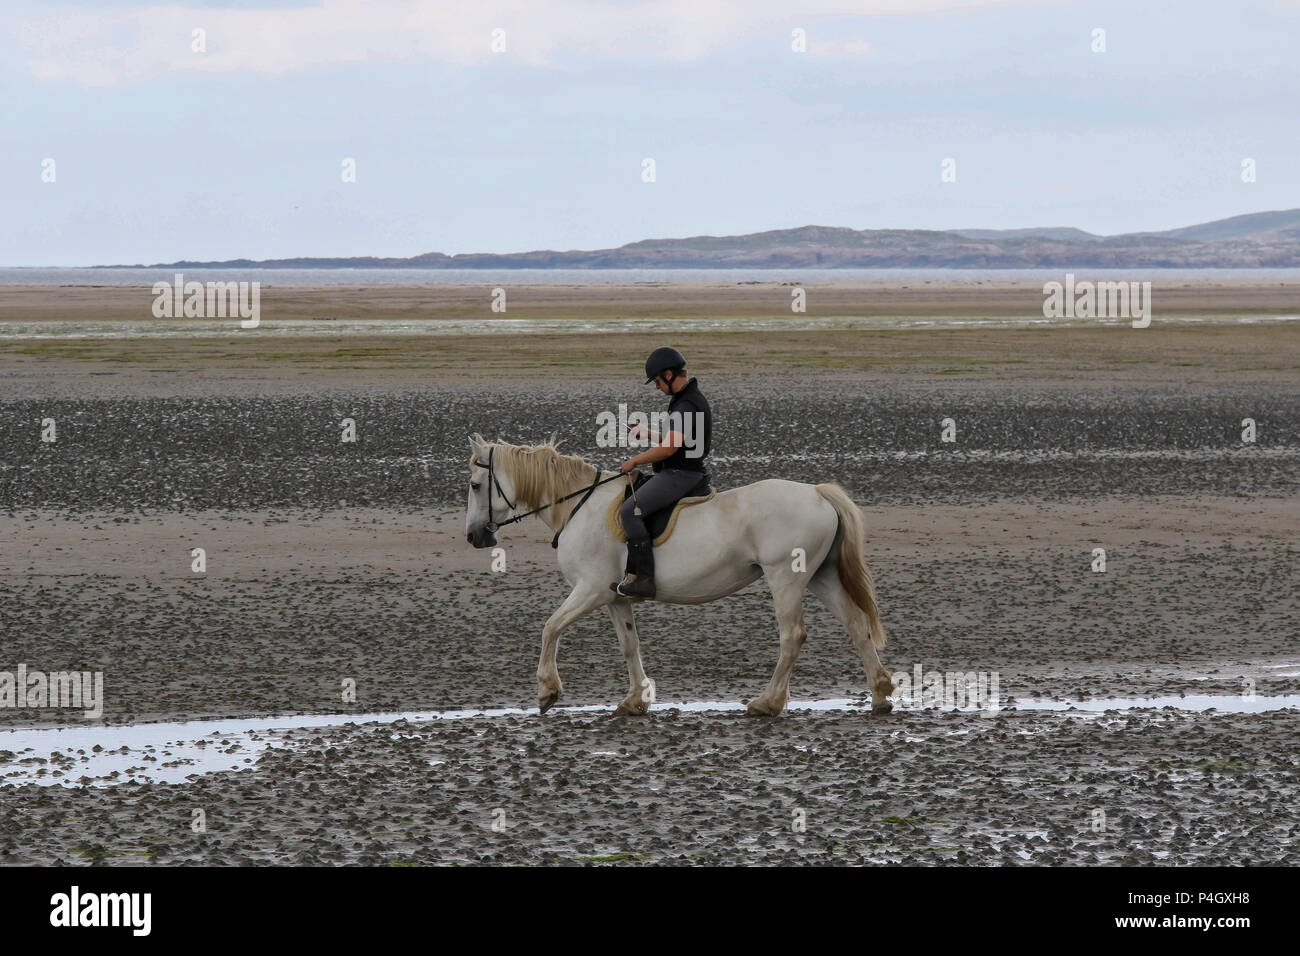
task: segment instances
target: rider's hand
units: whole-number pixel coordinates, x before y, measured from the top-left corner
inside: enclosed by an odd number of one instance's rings
[[[623,460],[620,466],[620,473],[625,474],[637,468],[638,467],[631,458],[628,458]]]
[[[644,425],[637,424],[628,425],[628,434],[630,439],[638,441],[646,437],[647,431]]]

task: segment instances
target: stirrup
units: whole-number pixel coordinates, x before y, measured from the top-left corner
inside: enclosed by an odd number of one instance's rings
[[[637,584],[641,582],[643,578],[637,577],[630,580],[626,575],[623,580],[610,584],[610,588],[621,597],[637,600],[649,599],[655,596],[653,581],[649,584],[649,588],[640,591],[632,590],[624,590],[625,586],[629,588],[636,588]]]

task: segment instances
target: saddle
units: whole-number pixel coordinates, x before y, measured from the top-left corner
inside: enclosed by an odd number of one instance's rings
[[[707,476],[702,474],[699,483],[673,505],[642,517],[652,538],[652,546],[659,546],[668,539],[675,528],[678,516],[684,508],[711,500],[717,493],[708,483]],[[617,541],[626,542],[626,535],[619,521],[619,511],[622,505],[632,493],[634,487],[638,488],[652,477],[640,472],[634,483],[626,487],[622,498],[615,497],[606,513],[606,524]]]

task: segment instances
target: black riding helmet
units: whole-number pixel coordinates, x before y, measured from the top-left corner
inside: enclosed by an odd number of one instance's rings
[[[686,361],[683,355],[675,349],[670,347],[660,347],[652,352],[645,362],[646,382],[647,384],[666,371],[685,367]]]

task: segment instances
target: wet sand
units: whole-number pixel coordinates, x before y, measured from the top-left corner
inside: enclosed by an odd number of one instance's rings
[[[779,375],[812,383],[829,380],[902,389],[958,377],[964,382],[1063,384],[1089,389],[1155,382],[1220,388],[1245,383],[1286,385],[1300,379],[1300,323],[1283,317],[1300,315],[1300,280],[1163,280],[1155,284],[1155,316],[1147,329],[1134,329],[1122,321],[1072,320],[1048,327],[1023,323],[1043,320],[1041,282],[948,281],[845,283],[823,275],[810,282],[807,314],[791,314],[789,284],[597,284],[586,286],[510,286],[506,315],[490,312],[490,289],[460,286],[366,287],[268,287],[263,290],[262,327],[196,338],[0,337],[0,368],[8,395],[188,393],[406,389],[455,383],[500,386],[521,383],[623,383],[642,356],[668,338],[695,358],[693,371],[714,380]],[[0,286],[0,334],[8,323],[92,324],[99,328],[151,322],[148,288]],[[491,322],[495,319],[624,320],[624,332],[525,334],[380,334],[357,327],[342,331],[335,320],[406,320],[438,329],[446,320]],[[866,330],[782,328],[837,316],[877,317],[883,326]],[[278,320],[320,325],[319,335],[277,335]],[[771,323],[763,330],[728,330],[727,321],[742,317]],[[655,319],[661,331],[637,332],[638,318]],[[935,322],[927,329],[889,324],[895,319]],[[674,319],[691,319],[690,331],[668,331]],[[718,327],[700,330],[701,318]]]
[[[583,714],[306,730],[268,750],[250,770],[208,775],[182,786],[135,785],[90,789],[30,786],[8,794],[0,812],[5,862],[132,864],[602,865],[792,864],[1047,865],[1294,865],[1300,828],[1295,809],[1295,711],[1242,717],[1149,710],[1110,715],[1014,714],[991,719],[957,713],[920,712],[875,719],[859,715],[807,715],[774,720],[667,712],[650,719],[617,719]],[[206,833],[190,829],[195,809],[205,811]]]
[[[139,515],[27,513],[0,521],[0,576],[8,658],[37,668],[103,670],[108,722],[303,713],[349,713],[535,706],[535,671],[542,624],[566,593],[544,525],[530,524],[502,535],[507,571],[491,571],[492,553],[467,548],[461,511],[358,508],[311,513],[288,510]],[[998,671],[1003,696],[1060,700],[1242,692],[1248,678],[1258,695],[1292,694],[1300,666],[1279,670],[1271,665],[1300,657],[1295,642],[1298,510],[1290,497],[1258,497],[916,505],[866,508],[870,563],[885,601],[891,670]],[[647,666],[663,700],[748,699],[760,692],[775,662],[776,634],[767,589],[761,584],[701,609],[643,606],[638,611]],[[626,671],[608,618],[600,612],[565,635],[560,649],[566,704],[616,706],[627,691]],[[809,639],[795,672],[791,692],[804,700],[859,695],[867,688],[846,634],[813,598],[807,599]],[[7,726],[69,724],[58,711],[6,712]],[[192,573],[190,547],[204,547],[209,570]],[[1092,548],[1107,549],[1107,571],[1092,572]],[[356,703],[342,703],[341,683],[356,680]]]
[[[526,272],[515,282],[484,282],[479,285],[407,285],[304,286],[276,285],[274,272],[240,274],[260,284],[264,320],[397,318],[431,319],[504,317],[492,310],[493,288],[506,290],[506,318],[735,317],[790,316],[793,287],[807,290],[807,315],[1042,317],[1044,280],[975,279],[841,280],[833,270],[784,270],[771,282],[604,282],[597,271],[585,284],[528,284]],[[1205,279],[1167,278],[1135,272],[1128,279],[1151,281],[1155,314],[1203,316],[1294,315],[1300,312],[1300,279]],[[6,321],[93,320],[138,320],[150,317],[154,298],[150,286],[80,286],[0,285],[0,319]],[[158,272],[163,281],[173,282],[174,270]],[[1078,281],[1090,278],[1086,270],[1076,270]]]
[[[592,343],[575,337],[512,344],[414,339],[402,356],[333,364],[355,342],[314,341],[289,355],[253,360],[253,344],[213,356],[173,343],[65,355],[0,349],[0,644],[12,666],[103,670],[108,723],[199,717],[533,707],[541,625],[565,593],[544,527],[531,521],[505,532],[506,574],[463,542],[467,433],[536,441],[557,430],[569,448],[611,465],[618,451],[592,448],[593,421],[573,415],[646,399],[634,374],[644,336]],[[1132,329],[896,331],[827,337],[708,334],[688,342],[719,415],[715,476],[724,488],[773,476],[841,481],[863,507],[889,641],[883,657],[890,670],[997,671],[1004,699],[1015,700],[1297,693],[1299,669],[1300,338],[1286,324]],[[926,710],[890,714],[791,712],[776,720],[658,708],[642,719],[581,712],[274,732],[243,769],[196,775],[187,783],[0,787],[0,860],[11,863],[650,863],[1295,864],[1298,711],[1250,714],[1156,710],[970,713]],[[762,690],[777,656],[770,597],[762,583],[706,608],[639,607],[643,653],[660,701],[745,700]],[[614,708],[626,692],[626,670],[607,619],[593,614],[560,641],[566,704]],[[796,698],[864,697],[866,683],[846,635],[810,597],[807,642],[791,681]],[[2,710],[0,728],[84,724],[58,711]],[[51,755],[7,751],[0,731],[0,777]],[[801,361],[805,380],[778,384],[759,373]],[[360,442],[339,443],[340,418],[356,418]],[[42,417],[60,423],[55,445],[38,441]],[[190,548],[207,549],[208,573],[190,572]],[[957,420],[957,444],[939,442],[941,418]],[[557,380],[553,365],[576,357],[593,358]],[[192,808],[206,809],[208,833],[190,831]],[[1241,443],[1244,417],[1258,421],[1258,442]],[[1106,572],[1091,571],[1093,547],[1107,549]],[[343,679],[356,680],[357,701],[341,701]]]

